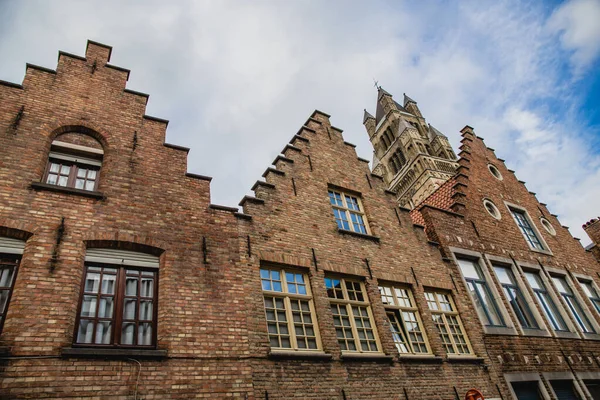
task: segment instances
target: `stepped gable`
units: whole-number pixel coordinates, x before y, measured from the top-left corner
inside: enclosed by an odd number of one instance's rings
[[[191,189],[205,193],[208,207],[211,177],[187,172],[187,155],[191,149],[166,142],[166,131],[169,120],[145,114],[149,95],[126,87],[130,74],[130,70],[111,64],[112,46],[88,40],[84,57],[59,50],[56,70],[27,63],[23,84],[0,81],[0,95],[3,105],[2,113],[8,114],[8,118],[2,118],[13,122],[7,126],[0,126],[0,130],[10,131],[12,140],[31,143],[30,134],[42,134],[51,139],[70,130],[88,131],[105,147],[106,157],[110,157],[113,152],[132,151],[130,163],[132,167],[155,169],[151,160],[137,154],[148,151],[164,151],[168,153],[168,172]],[[235,211],[230,207],[210,205],[212,210]],[[43,120],[36,116],[45,113]],[[112,120],[119,116],[118,124]],[[135,151],[131,149],[135,140]]]

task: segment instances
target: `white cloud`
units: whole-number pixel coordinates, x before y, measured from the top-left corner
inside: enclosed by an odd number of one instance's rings
[[[132,70],[128,88],[152,94],[146,113],[171,120],[167,141],[190,147],[189,171],[214,176],[211,186],[213,202],[234,206],[316,107],[331,114],[333,124],[343,129],[346,140],[357,144],[359,156],[370,158],[371,148],[361,123],[363,107],[374,112],[375,96],[373,77],[400,102],[404,91],[417,101],[426,118],[458,145],[458,131],[466,124],[472,125],[529,186],[554,211],[576,228],[596,213],[592,201],[598,182],[600,162],[587,145],[584,127],[573,116],[579,100],[571,88],[572,80],[562,74],[563,45],[590,62],[598,53],[588,39],[596,33],[580,10],[583,0],[573,0],[560,7],[548,24],[542,6],[513,0],[483,2],[474,0],[432,5],[418,3],[333,1],[325,3],[309,2],[142,2],[129,1],[96,3],[65,1],[59,5],[42,1],[6,2],[0,5],[0,54],[5,55],[0,66],[0,79],[20,82],[26,61],[54,68],[58,49],[81,55],[87,38],[113,45],[112,63]],[[561,112],[539,106],[547,100],[561,100]],[[562,31],[561,42],[556,41],[556,30]]]
[[[571,60],[573,65],[578,71],[590,65],[593,60],[600,54],[600,0],[570,0],[561,5],[552,15],[548,22],[548,27],[555,32],[559,33],[562,46],[567,50],[572,52],[572,56]]]

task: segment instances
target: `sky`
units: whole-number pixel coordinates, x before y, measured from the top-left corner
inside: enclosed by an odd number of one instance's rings
[[[315,108],[330,114],[333,125],[344,130],[345,140],[357,145],[358,156],[371,160],[373,151],[362,123],[363,108],[375,114],[375,80],[400,103],[404,92],[417,102],[426,120],[447,135],[456,150],[459,145],[461,127],[469,124],[537,196],[584,245],[591,243],[580,226],[600,213],[600,0],[535,1],[488,0],[436,1],[186,1],[36,1],[0,0],[0,80],[21,83],[27,62],[55,70],[58,50],[84,56],[87,39],[114,46],[110,63],[132,70],[127,88],[151,94],[146,114],[170,120],[166,142],[189,147],[188,172],[211,176],[211,202],[235,207]]]

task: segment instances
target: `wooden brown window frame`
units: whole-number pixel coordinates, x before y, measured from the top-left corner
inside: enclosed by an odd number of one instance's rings
[[[49,157],[43,180],[44,183],[51,184],[58,186],[72,188],[89,191],[95,191],[98,186],[100,171],[101,167],[80,162],[70,161]],[[66,175],[60,175],[60,169],[65,166],[71,167],[69,173],[66,186],[59,185],[58,182],[53,184],[47,181],[51,173],[50,169],[52,164],[59,164],[59,170],[58,177]],[[90,170],[96,170],[96,176],[94,180],[94,187],[91,189],[86,189],[84,184],[88,181],[87,177]],[[83,169],[87,170],[83,188],[76,188],[76,182],[78,178],[78,171]]]
[[[13,269],[12,278],[9,286],[0,286],[0,291],[8,291],[8,295],[6,300],[6,304],[3,311],[0,308],[0,334],[1,334],[6,317],[7,312],[9,307],[18,271],[21,260],[21,256],[13,254],[6,254],[2,253],[0,256],[0,268],[2,269],[9,268]]]
[[[155,349],[157,344],[159,272],[157,268],[149,268],[124,265],[117,265],[93,262],[85,262],[81,285],[80,294],[73,336],[73,347],[118,348],[138,348]],[[113,297],[113,318],[98,318],[99,301],[102,295],[102,278],[105,270],[100,271],[100,281],[97,293],[85,293],[85,284],[89,267],[116,269],[115,291]],[[150,345],[126,344],[121,344],[121,338],[123,323],[135,322],[134,341],[138,339],[138,324],[151,322],[152,326],[152,339]],[[135,297],[126,295],[125,289],[127,273],[127,271],[138,271],[138,283],[135,319],[124,319],[124,306],[125,298]],[[96,328],[98,321],[113,321],[110,344],[101,344],[95,343]],[[85,343],[77,342],[81,319],[93,321],[94,329],[92,343]],[[95,317],[81,317],[84,295],[97,295]],[[141,285],[142,272],[153,272],[153,297],[141,297]],[[152,299],[152,320],[139,320],[140,301]]]

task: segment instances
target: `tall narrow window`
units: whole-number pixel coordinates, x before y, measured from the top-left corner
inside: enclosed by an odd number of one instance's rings
[[[13,289],[15,278],[20,260],[21,257],[13,254],[0,254],[0,333],[2,330]]]
[[[444,346],[448,354],[457,355],[471,355],[472,351],[457,311],[456,310],[452,299],[450,295],[442,292],[426,291],[425,296],[428,306],[431,312],[434,323],[441,337]]]
[[[325,277],[325,283],[333,316],[337,339],[342,351],[357,352],[375,352],[379,351],[371,310],[364,286],[363,282],[343,278]]]
[[[359,197],[345,193],[332,190],[328,191],[331,206],[332,205],[334,216],[339,229],[356,232],[363,234],[368,234],[368,228],[361,202]]]
[[[535,319],[529,305],[525,299],[522,291],[516,281],[515,277],[511,268],[502,266],[494,265],[493,267],[502,286],[504,293],[520,324],[525,329],[539,329],[539,325]]]
[[[492,295],[488,284],[477,260],[467,259],[458,259],[458,263],[465,279],[476,309],[480,318],[486,326],[499,327],[504,327],[505,325],[495,300]]]
[[[86,256],[85,269],[74,345],[114,347],[154,347],[156,343],[156,334],[158,266],[158,258],[147,254],[109,249],[88,249]]]
[[[391,286],[380,286],[379,288],[388,319],[390,324],[390,328],[394,342],[399,353],[427,354],[431,353],[427,340],[426,335],[422,327],[422,322],[411,291],[407,288]]]
[[[598,313],[600,313],[600,297],[592,282],[581,279],[580,278],[579,282],[584,292],[591,302]]]
[[[580,328],[585,333],[596,333],[589,319],[574,293],[571,289],[564,276],[555,276],[551,276],[554,284],[561,295],[566,304],[568,309]]]
[[[511,213],[516,223],[527,242],[532,249],[543,250],[547,250],[542,243],[535,230],[529,220],[525,212],[521,210],[510,208]]]
[[[568,328],[555,303],[548,292],[539,274],[532,272],[525,272],[525,276],[534,293],[537,300],[554,331],[568,331]]]
[[[260,268],[260,274],[263,294],[269,341],[272,349],[314,350],[318,350],[320,346],[317,331],[317,327],[314,308],[307,276],[301,272],[276,268]]]

